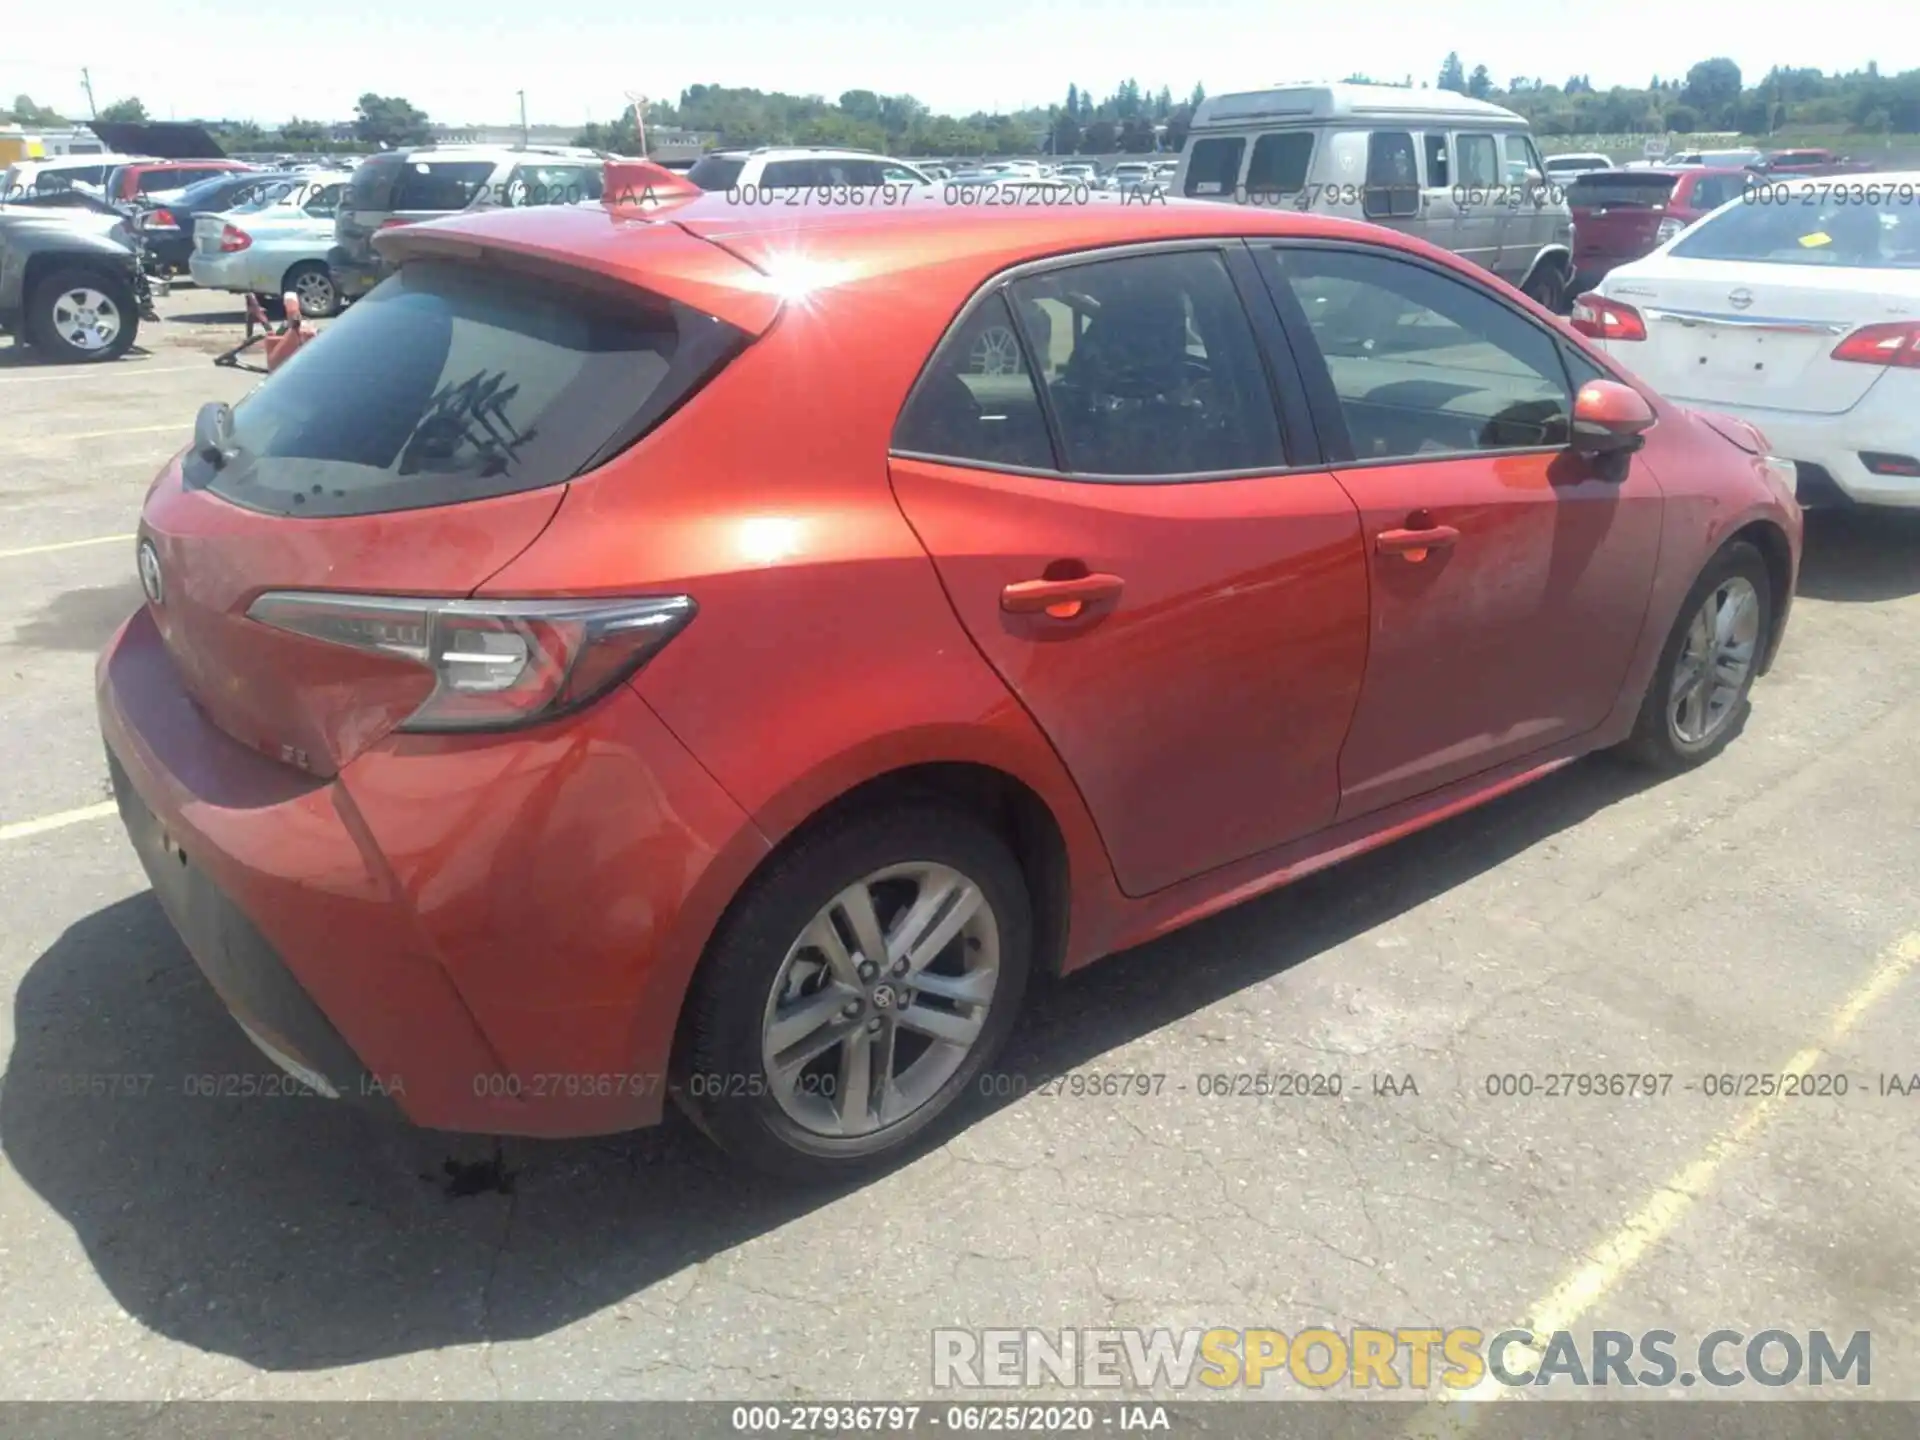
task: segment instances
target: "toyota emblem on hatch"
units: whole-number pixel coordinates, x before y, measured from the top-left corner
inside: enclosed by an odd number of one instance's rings
[[[142,538],[137,549],[137,565],[143,590],[148,600],[156,607],[164,604],[164,588],[161,567],[157,549],[150,540]]]
[[[1753,303],[1753,297],[1750,291],[1744,288],[1738,288],[1729,293],[1728,302],[1735,310],[1746,311]]]

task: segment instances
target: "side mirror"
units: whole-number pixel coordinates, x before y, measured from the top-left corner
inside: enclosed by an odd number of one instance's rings
[[[225,465],[235,454],[231,441],[232,418],[230,405],[220,402],[207,402],[197,412],[194,428],[193,452],[216,469]]]
[[[1595,456],[1632,453],[1643,446],[1645,432],[1655,424],[1657,417],[1650,403],[1636,389],[1615,381],[1595,379],[1582,386],[1576,396],[1572,420],[1571,448],[1576,453]]]

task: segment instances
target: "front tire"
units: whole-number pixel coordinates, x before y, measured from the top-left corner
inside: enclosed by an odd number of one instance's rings
[[[1032,952],[1031,902],[1021,870],[1003,841],[970,813],[932,802],[917,802],[898,809],[857,813],[804,838],[755,879],[723,924],[694,980],[672,1091],[684,1110],[731,1155],[756,1169],[807,1181],[849,1178],[892,1163],[929,1141],[1006,1042],[1025,994]]]
[[[26,304],[26,329],[31,342],[47,358],[57,363],[98,363],[117,359],[133,347],[141,319],[134,287],[119,276],[85,269],[70,269],[49,276],[35,284]]]
[[[1674,773],[1702,764],[1725,748],[1744,723],[1750,692],[1771,628],[1773,601],[1769,571],[1760,552],[1747,542],[1736,542],[1719,551],[1709,562],[1686,598],[1648,687],[1634,731],[1622,750],[1632,759],[1657,770]]]

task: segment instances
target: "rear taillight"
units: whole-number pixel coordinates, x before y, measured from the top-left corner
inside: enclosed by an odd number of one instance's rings
[[[1590,292],[1577,297],[1572,308],[1570,322],[1576,331],[1591,338],[1620,341],[1644,341],[1647,337],[1644,319],[1634,307]]]
[[[1657,228],[1655,239],[1657,244],[1664,244],[1678,235],[1686,228],[1686,222],[1678,218],[1669,217],[1661,220]]]
[[[159,207],[150,212],[147,221],[148,226],[157,226],[178,228],[178,222],[171,211],[163,207]]]
[[[1920,368],[1920,321],[1898,321],[1865,326],[1847,335],[1830,354],[1836,360],[1902,368]]]
[[[249,247],[252,243],[250,234],[229,223],[223,225],[219,248],[224,253],[231,253],[241,251]]]
[[[432,672],[437,684],[427,699],[399,728],[410,732],[508,729],[548,720],[593,702],[642,666],[693,618],[696,608],[690,596],[675,596],[613,601],[491,601],[369,597],[316,592],[268,592],[254,602],[247,615],[263,624],[321,641],[411,661]]]

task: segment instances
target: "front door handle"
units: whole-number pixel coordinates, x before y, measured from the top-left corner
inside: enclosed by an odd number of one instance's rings
[[[1451,547],[1459,538],[1458,528],[1441,525],[1422,528],[1383,530],[1376,535],[1376,549],[1378,553],[1398,555],[1410,562],[1424,562],[1430,550]]]
[[[1124,581],[1112,574],[1094,573],[1071,578],[1030,580],[1008,584],[1002,589],[1001,606],[1004,611],[1016,614],[1046,614],[1059,619],[1077,618],[1087,603],[1116,600],[1123,591]]]

